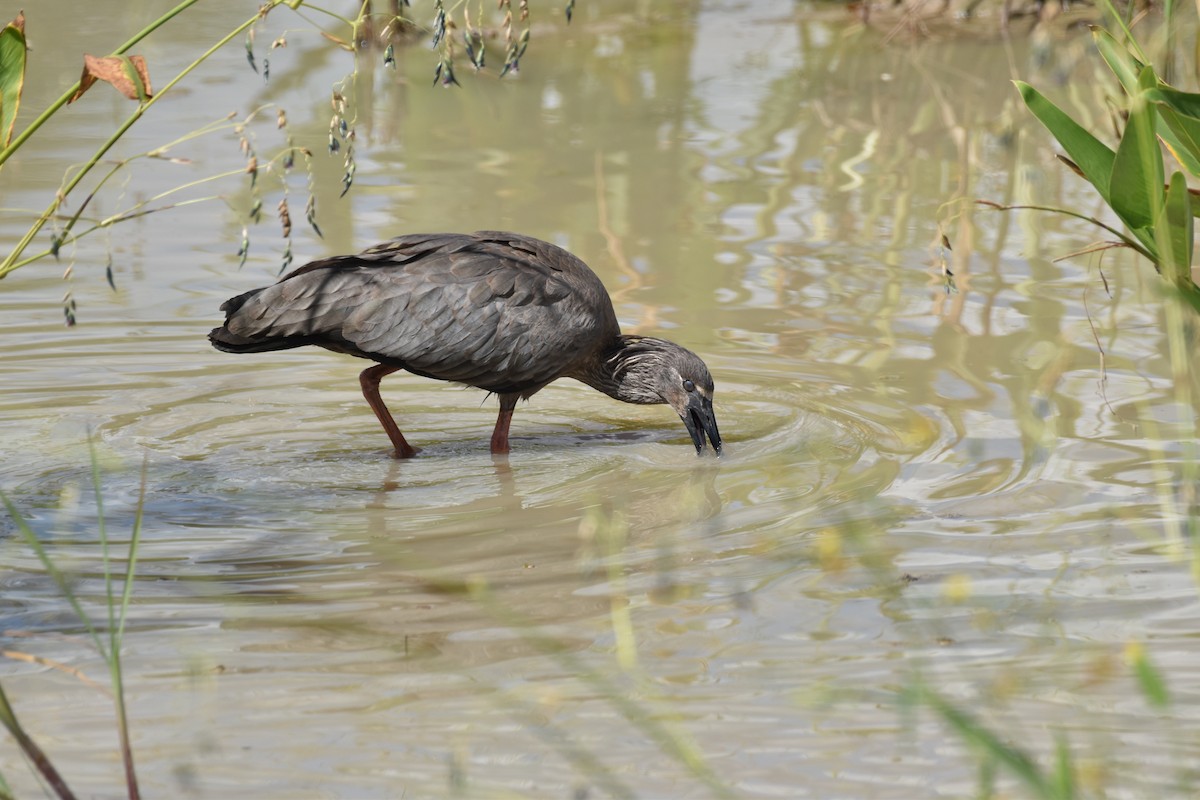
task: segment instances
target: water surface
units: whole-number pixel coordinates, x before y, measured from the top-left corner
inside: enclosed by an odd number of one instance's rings
[[[1040,51],[1034,38],[914,42],[806,3],[579,4],[569,28],[554,9],[535,7],[535,36],[517,78],[459,68],[460,89],[431,88],[434,58],[423,44],[398,50],[395,71],[376,54],[356,64],[284,9],[272,13],[255,36],[260,59],[270,58],[270,82],[248,67],[237,42],[166,99],[130,135],[112,157],[129,158],[233,113],[275,104],[287,110],[287,132],[275,129],[275,105],[245,129],[263,165],[289,136],[312,151],[319,239],[303,220],[308,178],[262,168],[263,215],[240,270],[236,255],[252,201],[244,173],[178,195],[221,198],[150,215],[66,247],[0,282],[2,485],[101,618],[102,574],[86,441],[91,430],[101,468],[107,529],[126,542],[146,464],[145,528],[124,657],[138,771],[149,795],[190,797],[871,797],[974,796],[978,757],[928,711],[905,714],[904,693],[921,679],[1049,766],[1059,737],[1069,744],[1085,790],[1106,797],[1189,796],[1199,755],[1196,591],[1180,537],[1194,458],[1195,389],[1181,335],[1147,264],[1122,255],[1054,260],[1099,238],[1094,229],[1053,217],[977,210],[967,200],[1065,203],[1092,210],[1097,202],[1059,166],[1046,136],[1019,106],[1008,77],[1024,77],[1089,114],[1102,92],[1087,64],[1088,42],[1067,39]],[[286,182],[297,261],[354,250],[406,231],[513,229],[558,242],[601,275],[627,332],[667,336],[702,354],[717,380],[717,415],[728,445],[721,460],[695,457],[685,430],[667,408],[624,406],[572,381],[555,384],[518,408],[508,460],[487,452],[496,404],[480,392],[396,374],[383,383],[419,458],[398,463],[357,389],[362,362],[325,351],[233,357],[207,345],[227,297],[273,280],[283,262],[276,210]],[[121,796],[111,702],[59,669],[4,661],[4,689],[77,792]],[[105,669],[39,563],[8,522],[3,523],[3,648],[61,662],[102,681]],[[164,5],[58,1],[26,10],[35,42],[27,113],[54,98],[78,74],[74,59],[56,53],[106,51]],[[130,108],[106,86],[65,111],[4,170],[3,206],[39,211],[70,164],[82,161]],[[169,154],[187,161],[141,160],[92,202],[104,216],[158,192],[245,165],[233,130],[181,142]],[[152,38],[143,49],[159,85],[246,14],[242,3],[206,4]],[[354,187],[340,199],[344,151],[328,154],[330,93],[348,96],[356,137]],[[1140,693],[1123,654],[1139,642],[1165,675],[1173,702],[1153,709]],[[38,792],[12,743],[0,749],[0,769],[21,797]],[[8,210],[0,237],[15,241],[29,219]],[[61,297],[77,304],[75,328],[64,327]]]

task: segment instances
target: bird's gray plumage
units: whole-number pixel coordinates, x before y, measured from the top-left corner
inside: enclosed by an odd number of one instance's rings
[[[519,234],[485,231],[470,234],[418,234],[399,237],[354,255],[322,259],[296,269],[274,284],[232,298],[220,307],[228,314],[224,325],[209,334],[217,349],[242,353],[315,345],[375,361],[383,367],[363,378],[368,400],[380,414],[367,383],[372,380],[377,397],[378,378],[398,368],[423,376],[475,386],[500,395],[502,411],[496,434],[507,451],[507,419],[518,396],[527,398],[558,377],[575,377],[618,399],[639,403],[670,402],[684,418],[683,406],[665,396],[659,379],[680,385],[684,371],[703,390],[711,417],[712,381],[702,361],[691,352],[664,340],[622,336],[609,296],[597,276],[579,258],[554,245]],[[719,453],[720,439],[713,419],[709,436]]]

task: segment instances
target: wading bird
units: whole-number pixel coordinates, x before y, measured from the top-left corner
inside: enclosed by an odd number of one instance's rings
[[[294,270],[272,285],[243,293],[224,302],[225,324],[208,334],[213,347],[231,353],[255,353],[313,345],[377,362],[359,375],[363,393],[401,459],[415,455],[379,394],[380,379],[398,369],[431,378],[474,386],[498,395],[501,409],[491,438],[491,453],[509,453],[509,429],[515,405],[562,376],[576,379],[618,400],[638,404],[669,404],[683,420],[699,455],[704,450],[706,434],[718,456],[722,445],[712,406],[714,383],[704,362],[689,350],[663,339],[622,334],[609,296],[599,278],[576,256],[547,242],[514,233],[483,231],[472,234],[411,234],[377,245],[357,254],[320,259]]]

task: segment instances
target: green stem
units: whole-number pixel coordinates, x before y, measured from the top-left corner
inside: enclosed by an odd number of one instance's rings
[[[4,149],[0,153],[0,166],[4,163],[33,133],[64,105],[68,103],[80,86],[78,81],[68,89]],[[111,55],[122,55],[143,39],[199,0],[185,0],[149,25],[115,50]]]
[[[120,652],[130,600],[144,513],[148,471],[148,457],[143,458],[139,497],[130,542],[117,625],[113,638],[112,649],[111,674],[118,718],[118,726],[129,799],[136,800],[140,797],[134,766],[132,746],[130,740],[126,705],[124,696]]]
[[[1061,208],[1039,205],[1027,204],[1009,205],[980,200],[976,203],[999,210],[1034,210],[1050,212],[1072,217],[1089,222],[1111,233],[1120,239],[1124,245],[1134,250],[1149,260],[1158,268],[1158,260],[1147,249],[1125,234],[1091,216]],[[4,273],[0,273],[1,278]]]
[[[74,242],[102,228],[110,227],[115,224],[162,211],[198,203],[221,199],[221,195],[211,195],[203,197],[194,198],[150,209],[132,209],[97,222],[85,230],[60,242],[60,247]],[[44,259],[54,254],[53,250],[47,249],[21,260],[12,265],[12,271],[34,262]],[[227,177],[234,174],[242,174],[245,170],[237,170],[214,177],[213,179]]]
[[[151,107],[185,77],[219,49],[260,20],[265,11],[260,11],[226,35],[185,68],[152,97],[136,109],[129,117],[101,146],[57,195],[55,199],[35,222],[0,266],[0,280],[16,268],[17,260],[44,225],[56,212],[62,201],[80,182],[100,160],[141,117]],[[289,0],[271,0],[264,8],[268,11]]]

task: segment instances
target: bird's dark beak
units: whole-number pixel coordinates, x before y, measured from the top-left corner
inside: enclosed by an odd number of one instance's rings
[[[713,411],[711,399],[702,395],[698,392],[692,392],[689,397],[688,405],[681,417],[690,434],[698,455],[702,453],[705,447],[705,433],[717,456],[721,455],[722,443]]]

